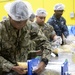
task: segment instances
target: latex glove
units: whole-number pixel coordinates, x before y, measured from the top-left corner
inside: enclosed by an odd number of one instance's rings
[[[38,74],[38,75],[44,70],[46,66],[44,62],[40,62],[38,66],[38,70],[37,68],[34,72]]]
[[[62,43],[62,38],[59,36],[55,36],[53,42],[55,42],[57,44],[61,45]]]

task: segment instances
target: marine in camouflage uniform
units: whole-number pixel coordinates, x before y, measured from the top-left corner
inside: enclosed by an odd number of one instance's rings
[[[18,65],[17,66],[17,62],[23,62],[27,61],[29,53],[33,50],[33,51],[35,50],[39,50],[37,49],[41,50],[41,61],[38,66],[38,69],[34,72],[38,73],[42,72],[45,67],[48,63],[48,59],[51,59],[49,58],[51,51],[51,47],[48,40],[47,39],[44,35],[39,29],[38,27],[33,25],[33,22],[32,24],[29,20],[28,22],[29,17],[28,6],[27,4],[21,1],[14,1],[16,2],[9,3],[5,5],[5,8],[8,14],[8,18],[4,18],[4,20],[0,22],[0,75],[21,75],[25,74],[24,70],[26,69],[22,67]]]
[[[48,41],[46,43],[47,38],[42,35],[36,27],[36,29],[38,30],[34,31],[35,30],[35,26],[30,23],[26,23],[28,24],[20,30],[18,31],[14,28],[12,27],[9,20],[5,20],[1,22],[0,23],[0,67],[3,71],[8,72],[9,72],[14,65],[16,65],[16,62],[23,62],[27,61],[27,55],[30,50],[34,50],[36,49],[35,46],[36,48],[34,41],[32,44],[31,37],[34,37],[33,39],[36,38],[34,39],[39,38],[36,40],[36,44],[37,43],[39,44],[39,48],[41,48],[42,46],[43,50],[43,56],[41,57],[45,57],[49,58],[48,54],[49,56],[50,54],[50,45]],[[36,34],[35,38],[34,36],[31,35],[34,33]],[[34,32],[32,32],[33,30]]]
[[[38,8],[40,9],[37,9],[36,14],[36,22],[35,20],[34,25],[38,26],[41,31],[42,29],[42,31],[44,34],[48,39],[49,40],[52,47],[54,50],[55,45],[56,47],[61,45],[61,41],[60,43],[61,39],[61,37],[57,36],[55,32],[53,27],[47,23],[45,23],[46,14],[46,10],[42,8]]]
[[[38,8],[36,11],[36,21],[33,23],[38,26],[41,31],[42,29],[42,33],[43,31],[44,33],[50,42],[51,41],[52,41],[54,37],[56,34],[53,28],[53,27],[46,23],[45,24],[45,19],[47,15],[47,14],[46,10],[42,8]]]

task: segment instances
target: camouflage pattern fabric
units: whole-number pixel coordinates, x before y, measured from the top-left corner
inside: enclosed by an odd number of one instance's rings
[[[16,65],[16,62],[23,62],[27,61],[27,56],[29,52],[29,51],[37,49],[42,50],[42,54],[43,52],[42,56],[43,58],[45,57],[49,59],[51,50],[51,46],[48,41],[47,39],[42,33],[37,26],[34,26],[32,22],[31,24],[28,20],[27,25],[20,30],[16,30],[15,27],[14,29],[10,23],[9,19],[6,20],[0,22],[0,67],[3,71],[8,72],[9,72],[14,65]],[[35,40],[32,40],[33,39]]]
[[[47,23],[44,23],[44,25],[38,25],[35,21],[34,25],[38,26],[41,31],[42,29],[42,31],[49,41],[50,41],[51,48],[52,52],[56,46],[57,47],[61,45],[60,43],[59,45],[60,40],[59,39],[55,40],[54,41],[53,36],[56,36],[56,34],[53,27]],[[58,36],[57,35],[57,37],[58,37]]]
[[[51,37],[54,36],[56,34],[53,27],[46,23],[43,24],[45,25],[39,25],[35,22],[34,24],[39,26],[39,29],[43,30],[42,31],[48,39],[49,41],[53,38]]]

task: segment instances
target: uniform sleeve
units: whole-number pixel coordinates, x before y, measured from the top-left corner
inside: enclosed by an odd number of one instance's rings
[[[9,72],[14,65],[5,59],[1,56],[0,57],[0,67],[4,70],[2,71]]]
[[[54,30],[53,26],[49,25],[48,29],[49,27],[49,29],[48,33],[49,31],[51,35],[50,35],[52,39],[53,39],[56,34],[56,32]]]
[[[14,65],[10,62],[3,58],[1,54],[2,48],[2,29],[3,27],[1,23],[0,24],[0,68],[2,68],[4,70],[2,71],[9,72]]]
[[[54,30],[53,24],[54,26],[54,22],[53,18],[51,18],[46,22],[51,26],[51,30],[53,30],[53,34],[56,34]]]
[[[62,29],[62,31],[65,37],[67,37],[69,34],[68,28],[66,24],[66,21],[64,19],[64,25]]]
[[[30,31],[33,31],[29,34],[31,34],[31,40],[35,41],[36,45],[35,51],[36,50],[41,50],[42,52],[40,53],[42,53],[41,57],[42,57],[41,61],[43,61],[47,66],[47,64],[50,59],[51,49],[52,51],[50,43],[47,38],[44,34],[39,28],[38,25],[37,27],[35,23],[34,26],[30,29],[33,29]],[[36,29],[36,30],[35,31],[35,29]]]
[[[42,58],[48,58],[46,59],[50,60],[51,48],[50,42],[49,42],[47,38],[41,30],[39,30],[37,37],[34,39],[36,43],[36,49],[38,50],[42,50]]]

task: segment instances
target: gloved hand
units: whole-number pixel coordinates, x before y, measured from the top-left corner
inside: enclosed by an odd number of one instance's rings
[[[57,45],[61,45],[62,43],[62,38],[59,36],[55,36],[53,40],[53,42]]]
[[[53,41],[51,42],[52,50],[54,51],[52,51],[57,57],[58,55],[58,48],[62,43],[62,38],[59,36],[55,36]]]

